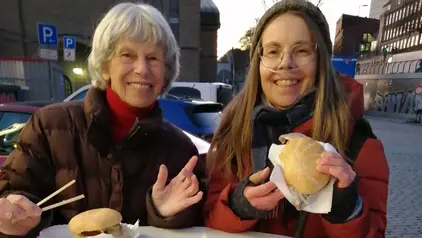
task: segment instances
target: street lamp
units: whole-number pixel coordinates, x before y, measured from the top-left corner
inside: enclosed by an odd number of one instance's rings
[[[360,14],[360,8],[363,7],[368,7],[368,5],[366,4],[362,4],[364,5],[359,5],[358,12],[358,17]]]
[[[77,75],[83,75],[83,71],[82,68],[73,68],[73,73],[75,73]]]

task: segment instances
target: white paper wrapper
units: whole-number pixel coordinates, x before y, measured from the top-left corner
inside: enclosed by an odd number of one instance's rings
[[[280,165],[279,155],[285,146],[286,145],[279,145],[273,144],[270,148],[268,157],[274,166],[274,168],[270,177],[270,181],[273,181],[286,198],[291,204],[295,205],[298,200],[299,196],[297,192],[296,192],[287,185],[284,177],[283,168],[281,164]],[[317,193],[307,196],[307,202],[309,203],[303,205],[300,209],[311,213],[322,214],[326,214],[331,211],[333,191],[333,186],[337,178],[332,177],[329,183],[322,190]],[[337,152],[335,148],[329,143],[318,142],[323,146],[326,151]]]
[[[69,230],[67,225],[57,225],[45,229],[41,231],[38,237],[39,238],[72,238],[72,234]],[[139,232],[139,221],[137,221],[134,225],[122,223],[122,228],[125,234],[128,234],[130,238],[141,238],[141,236]],[[113,238],[113,236],[106,234],[99,234],[101,235],[94,236],[90,236],[90,238]]]

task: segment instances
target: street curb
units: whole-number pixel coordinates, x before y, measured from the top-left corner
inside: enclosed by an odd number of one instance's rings
[[[390,113],[386,112],[374,111],[370,110],[372,111],[366,111],[364,114],[364,116],[375,117],[379,118],[383,118],[387,120],[405,123],[417,125],[422,125],[422,123],[417,123],[413,122],[414,116],[414,114],[396,113]]]

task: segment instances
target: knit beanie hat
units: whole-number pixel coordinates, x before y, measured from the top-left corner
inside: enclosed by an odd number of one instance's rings
[[[296,11],[300,12],[304,14],[314,21],[318,27],[321,34],[323,38],[327,48],[331,57],[332,53],[332,42],[330,38],[329,26],[327,22],[325,17],[318,7],[311,3],[305,0],[282,0],[282,1],[275,3],[271,8],[266,11],[259,21],[255,28],[251,46],[250,51],[250,58],[252,59],[257,47],[257,45],[264,30],[268,23],[283,13],[290,11]],[[310,30],[316,30],[315,28]]]

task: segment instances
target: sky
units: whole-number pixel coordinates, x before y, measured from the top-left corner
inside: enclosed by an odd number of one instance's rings
[[[244,34],[247,29],[255,24],[255,19],[263,15],[265,11],[264,1],[266,2],[267,7],[269,7],[273,4],[273,0],[217,0],[213,0],[220,12],[220,19],[221,25],[218,31],[217,51],[218,57],[222,56],[233,47],[238,49],[239,45],[239,40]],[[369,16],[370,0],[324,0],[320,8],[327,19],[330,29],[331,38],[334,42],[336,23],[342,14],[357,15],[364,17]],[[315,4],[318,0],[312,0]]]

